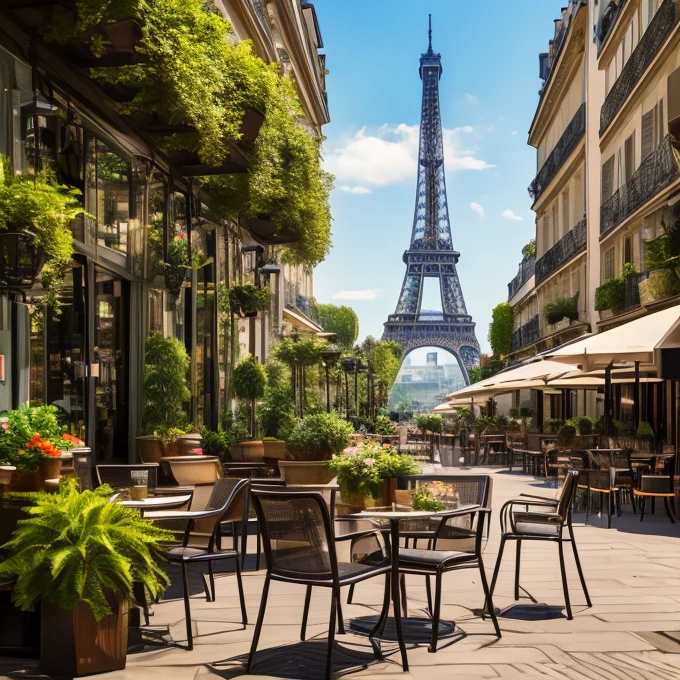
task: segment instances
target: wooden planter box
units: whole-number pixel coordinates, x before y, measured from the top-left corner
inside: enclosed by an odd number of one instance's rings
[[[75,677],[124,669],[126,664],[128,629],[129,601],[125,598],[111,597],[110,602],[113,613],[97,623],[89,606],[85,604],[79,604],[73,612],[66,611],[47,602],[41,602],[41,637],[40,670],[44,674],[57,677]]]

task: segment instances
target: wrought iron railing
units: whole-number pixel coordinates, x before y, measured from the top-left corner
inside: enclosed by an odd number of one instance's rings
[[[585,135],[586,114],[584,102],[579,108],[545,162],[528,188],[528,192],[535,202],[547,188],[578,144]]]
[[[520,264],[518,273],[508,285],[508,300],[510,300],[525,283],[534,275],[535,269],[535,257],[531,257],[523,260]]]
[[[626,311],[627,310],[640,307],[639,282],[645,278],[646,274],[639,272],[628,274],[624,277],[624,302]]]
[[[528,322],[513,332],[512,350],[516,351],[536,341],[540,338],[540,326],[539,317],[537,314]]]
[[[626,0],[609,0],[607,4],[604,8],[600,18],[595,28],[595,38],[598,50],[598,56],[602,46],[612,32],[614,27],[622,13],[622,10],[626,3]]]
[[[560,267],[585,250],[587,241],[587,223],[585,219],[578,223],[556,243],[543,255],[536,261],[535,274],[537,284],[543,281]]]
[[[600,135],[603,135],[651,63],[671,32],[675,24],[675,0],[664,0],[624,67],[619,77],[608,94],[602,107],[600,117]]]
[[[601,205],[600,228],[600,236],[604,236],[657,195],[661,191],[680,177],[680,168],[678,158],[678,152],[671,142],[670,137],[666,136],[660,145],[644,158],[639,167],[628,182],[622,186],[608,199]]]

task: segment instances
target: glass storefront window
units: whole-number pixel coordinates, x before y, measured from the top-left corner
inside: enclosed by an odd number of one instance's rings
[[[97,239],[99,244],[123,253],[127,253],[130,216],[130,165],[128,160],[114,151],[101,141],[97,140],[96,174],[97,178],[96,186],[97,198],[96,202],[97,232]]]
[[[168,190],[166,176],[159,171],[153,171],[148,184],[148,212],[146,228],[147,240],[147,277],[152,280],[157,276],[163,276],[163,244],[168,206]]]

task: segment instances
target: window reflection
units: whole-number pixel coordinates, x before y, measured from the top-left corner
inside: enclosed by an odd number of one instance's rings
[[[127,252],[130,214],[130,170],[128,160],[113,151],[102,142],[97,139],[96,170],[97,239],[99,244],[121,252]]]

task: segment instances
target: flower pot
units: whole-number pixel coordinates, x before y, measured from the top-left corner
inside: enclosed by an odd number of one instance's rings
[[[221,477],[221,466],[219,458],[211,456],[195,455],[189,456],[180,456],[163,459],[169,467],[178,485],[183,486],[189,486],[213,484]]]
[[[57,457],[45,456],[41,462],[39,470],[42,482],[48,480],[59,479],[61,474],[62,461],[62,457]]]
[[[341,501],[352,508],[362,509],[374,507],[378,507],[391,506],[396,500],[396,478],[382,479],[379,495],[376,496],[366,495],[362,493],[352,493],[340,487]]]
[[[264,121],[264,115],[261,111],[247,106],[241,125],[241,136],[240,144],[250,146],[255,142],[259,134],[262,125]]]
[[[229,459],[234,462],[243,462],[244,458],[243,448],[242,444],[236,444],[229,446]]]
[[[327,461],[295,461],[281,460],[279,463],[279,468],[283,479],[287,485],[312,484],[329,484],[335,476],[335,472],[330,469]]]
[[[136,437],[137,450],[142,463],[158,463],[164,455],[164,447],[162,442],[159,438],[152,435],[147,436],[140,436]]]
[[[185,266],[170,266],[166,265],[164,272],[165,284],[168,291],[175,296],[179,294],[187,277],[187,275],[189,268]]]
[[[43,479],[39,469],[33,471],[17,470],[13,475],[12,480],[7,489],[7,491],[27,492],[40,491],[43,487]]]
[[[609,310],[603,310],[599,311],[599,314],[600,320],[605,320],[613,317],[613,312],[610,308]]]
[[[114,613],[97,622],[89,606],[83,603],[79,604],[74,611],[66,611],[46,601],[41,601],[41,634],[40,671],[46,675],[60,677],[76,677],[125,669],[128,638],[128,619],[129,603],[127,599],[116,595],[111,595],[107,597]]]
[[[178,455],[183,456],[198,455],[196,449],[201,450],[202,444],[202,438],[200,433],[190,433],[188,434],[177,436]]]
[[[263,442],[260,440],[254,440],[252,441],[247,441],[241,442],[241,445],[243,453],[243,460],[251,462],[262,462],[265,454]]]
[[[287,451],[286,442],[281,440],[263,440],[264,457],[267,458],[277,460],[279,461],[285,459]]]
[[[657,269],[651,271],[646,278],[639,281],[638,286],[639,297],[641,306],[646,306],[652,303],[674,295],[676,291],[676,280],[673,272],[669,269]]]
[[[38,278],[44,262],[44,256],[34,242],[34,235],[23,232],[2,232],[0,236],[0,278],[7,283],[10,288],[21,290],[30,290]]]
[[[13,474],[16,470],[16,467],[12,466],[0,466],[0,486],[9,485],[11,482]]]

